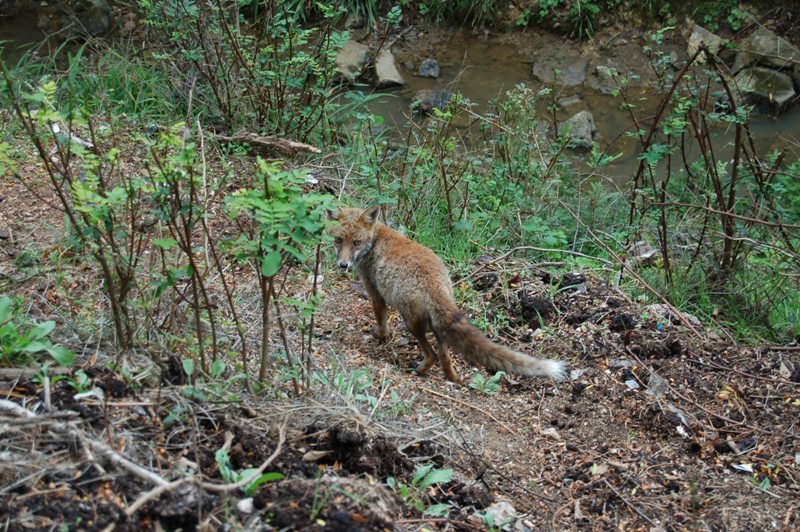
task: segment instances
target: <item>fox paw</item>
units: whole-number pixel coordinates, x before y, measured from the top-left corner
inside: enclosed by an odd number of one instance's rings
[[[378,327],[373,327],[371,331],[373,336],[381,343],[385,342],[388,339],[389,335],[388,331],[382,330]]]

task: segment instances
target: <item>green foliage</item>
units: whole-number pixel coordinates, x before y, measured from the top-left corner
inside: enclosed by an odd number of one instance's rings
[[[270,472],[258,474],[258,468],[248,468],[241,471],[237,471],[231,467],[229,454],[224,448],[220,448],[215,453],[215,459],[221,476],[226,483],[236,483],[253,478],[243,489],[246,495],[250,497],[254,496],[258,487],[266,483],[281,480],[286,477],[282,473],[274,472]]]
[[[257,262],[261,276],[273,277],[278,271],[286,258],[290,257],[302,262],[306,261],[311,248],[322,241],[327,209],[332,205],[332,196],[305,190],[307,172],[300,170],[283,170],[279,162],[269,162],[259,158],[253,188],[239,190],[226,199],[227,213],[234,219],[245,214],[254,225],[256,238],[252,239],[250,234],[242,234],[229,243],[229,250],[239,260],[253,260]]]
[[[0,365],[29,365],[33,363],[39,363],[35,355],[46,353],[56,363],[63,366],[70,366],[74,361],[74,354],[64,346],[54,344],[47,338],[55,327],[55,321],[48,321],[33,325],[29,324],[22,318],[14,316],[12,301],[8,296],[0,296]]]
[[[184,0],[140,0],[146,22],[162,38],[162,50],[155,56],[173,67],[169,72],[176,92],[181,94],[186,86],[192,87],[195,103],[208,120],[224,123],[234,129],[242,127],[303,141],[316,140],[330,131],[326,127],[335,88],[332,82],[335,71],[334,61],[337,51],[348,38],[347,32],[333,32],[332,23],[339,11],[323,9],[327,22],[321,26],[304,28],[297,23],[296,0],[270,0],[254,11],[252,20],[247,19],[238,1],[223,0],[215,6]]]
[[[481,372],[474,375],[469,384],[469,387],[474,389],[488,396],[494,396],[500,391],[500,381],[505,374],[503,371],[498,371],[493,376],[488,379],[485,378]]]
[[[497,0],[479,0],[475,1],[465,0],[421,0],[417,7],[419,13],[427,19],[436,23],[443,23],[460,24],[469,22],[476,26],[485,23],[494,23],[502,3]]]
[[[447,515],[451,505],[447,503],[443,503],[430,505],[426,503],[428,488],[452,481],[453,469],[435,469],[434,464],[418,467],[414,473],[410,484],[406,484],[393,477],[388,477],[385,483],[403,499],[404,503],[409,505],[426,515],[438,517]]]

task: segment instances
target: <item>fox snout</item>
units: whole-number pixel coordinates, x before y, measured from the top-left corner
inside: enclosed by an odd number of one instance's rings
[[[340,260],[339,258],[338,263],[341,269],[346,271],[350,269],[352,267],[353,261],[351,260]]]

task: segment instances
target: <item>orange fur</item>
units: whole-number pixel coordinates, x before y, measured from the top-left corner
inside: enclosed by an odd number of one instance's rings
[[[489,340],[461,314],[455,304],[452,284],[445,265],[433,251],[377,221],[380,207],[375,206],[368,209],[341,209],[332,216],[339,223],[330,229],[337,254],[337,262],[344,270],[354,267],[369,294],[378,324],[374,334],[381,340],[388,336],[387,305],[396,309],[402,316],[408,329],[417,340],[424,354],[424,360],[416,369],[421,376],[439,360],[447,379],[459,382],[446,345],[461,353],[471,362],[494,369],[522,375],[541,376],[559,380],[565,378],[565,365],[562,361],[538,359],[514,351]],[[430,330],[438,340],[438,351],[434,351],[425,335]]]

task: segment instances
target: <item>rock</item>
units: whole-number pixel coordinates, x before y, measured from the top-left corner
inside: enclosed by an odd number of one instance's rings
[[[420,90],[415,93],[412,99],[412,109],[421,114],[427,114],[433,111],[433,109],[445,110],[448,106],[453,92],[446,90]]]
[[[680,323],[680,317],[674,315],[674,314],[668,306],[664,304],[652,304],[645,307],[644,311],[653,319],[657,321]],[[702,326],[702,322],[696,317],[687,313],[681,313],[681,317],[694,327],[698,328]]]
[[[111,8],[106,0],[80,0],[75,4],[74,19],[81,33],[85,33],[89,35],[99,35],[107,32],[111,24]]]
[[[7,240],[11,238],[11,236],[10,231],[9,231],[5,229],[0,229],[0,240]]]
[[[575,94],[558,100],[559,107],[564,108],[577,104],[581,102],[581,97],[579,94]]]
[[[666,380],[655,373],[651,373],[648,382],[648,387],[645,393],[652,396],[656,398],[662,398],[666,393],[669,389],[669,385]]]
[[[421,62],[418,71],[418,76],[424,77],[437,78],[440,76],[440,68],[439,64],[436,60],[431,58],[427,58]]]
[[[379,53],[375,62],[376,86],[381,87],[404,85],[405,81],[397,68],[394,56],[389,49],[384,49]]]
[[[659,257],[659,251],[652,247],[643,239],[632,244],[628,249],[628,259],[625,263],[632,267],[653,265]]]
[[[238,501],[237,504],[237,509],[241,512],[245,514],[249,514],[253,512],[254,508],[253,498],[246,498]]]
[[[344,80],[351,82],[357,79],[361,74],[370,57],[369,48],[365,45],[352,40],[348,40],[337,53],[335,61],[337,70]]]
[[[722,42],[721,38],[704,28],[695,24],[687,45],[687,52],[690,58],[700,49],[700,45],[704,43],[710,52],[714,54],[718,52]],[[699,63],[705,63],[705,59],[702,54],[697,58]]]
[[[576,59],[553,57],[546,57],[536,61],[533,66],[533,75],[540,81],[544,83],[556,83],[563,86],[573,86],[582,84],[586,78],[586,72],[588,61],[587,57],[580,57]]]
[[[593,139],[597,131],[593,116],[590,111],[581,111],[560,125],[559,129],[560,135],[569,135],[569,147],[576,150],[591,150],[593,146]]]
[[[618,84],[614,77],[620,76],[620,69],[615,65],[597,65],[594,69],[592,73],[588,78],[587,82],[590,87],[606,95],[611,95],[618,88]]]
[[[776,115],[785,110],[796,95],[791,77],[787,74],[763,67],[752,67],[740,71],[734,78],[741,94],[742,102],[754,105],[759,112]]]
[[[517,513],[516,509],[507,501],[498,501],[485,508],[484,513],[488,521],[496,528],[502,528],[514,521],[516,519]]]
[[[763,66],[775,69],[789,69],[800,61],[800,51],[789,42],[766,28],[760,28],[739,44],[732,72],[737,73],[743,69],[753,65]]]
[[[353,29],[358,29],[364,27],[365,23],[365,20],[362,14],[358,12],[348,14],[346,18],[344,24],[344,28],[348,30]]]

